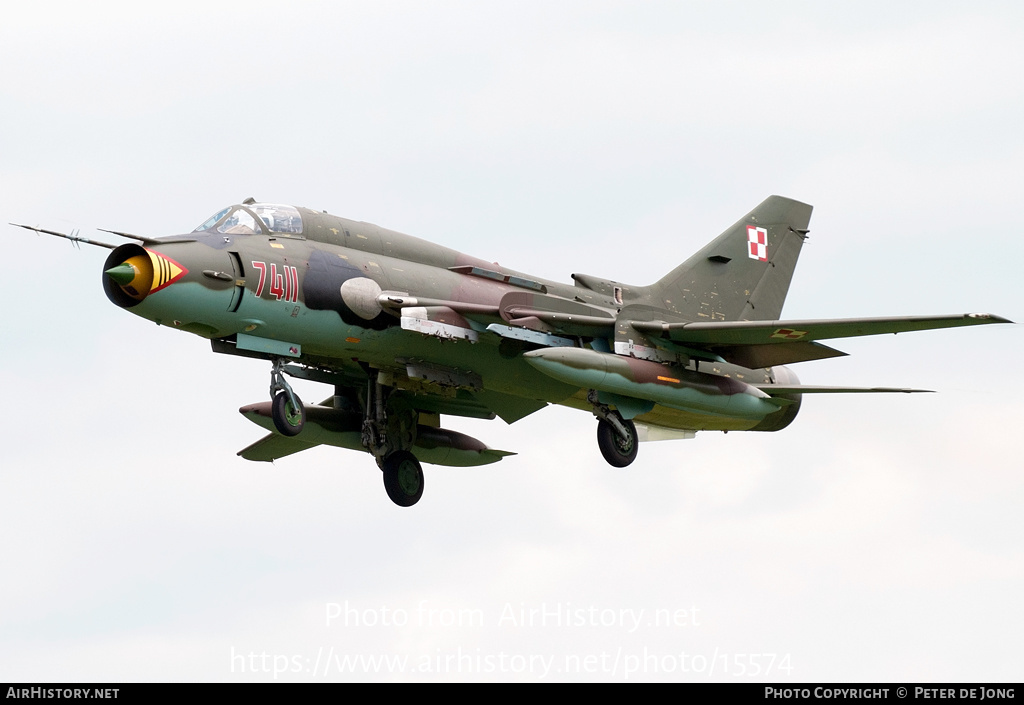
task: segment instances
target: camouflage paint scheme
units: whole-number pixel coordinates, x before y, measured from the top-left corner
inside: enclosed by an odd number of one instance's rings
[[[319,211],[251,201],[226,208],[188,235],[154,239],[118,233],[136,241],[115,247],[57,233],[52,234],[113,248],[104,266],[103,287],[112,302],[146,319],[211,339],[214,351],[278,361],[279,372],[334,385],[334,394],[319,405],[289,407],[298,430],[291,436],[278,431],[271,402],[246,405],[240,412],[272,433],[239,453],[247,459],[268,461],[321,444],[370,451],[388,475],[388,461],[402,450],[407,479],[421,462],[470,466],[498,461],[507,453],[439,426],[439,414],[515,421],[553,402],[589,411],[598,416],[602,450],[611,464],[627,465],[635,455],[636,423],[648,437],[686,437],[697,431],[781,430],[795,419],[802,393],[905,392],[921,390],[805,386],[783,365],[845,354],[816,342],[823,339],[1004,322],[988,314],[841,320],[780,321],[783,304],[809,225],[811,206],[773,195],[681,265],[650,286],[635,286],[584,274],[573,274],[573,285],[543,280],[413,237]],[[404,506],[417,502],[422,491],[422,474],[396,500]],[[293,394],[280,374],[272,382],[272,393]],[[606,443],[619,444],[619,451],[606,452]]]

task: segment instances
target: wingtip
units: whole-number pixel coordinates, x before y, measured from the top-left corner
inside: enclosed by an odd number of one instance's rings
[[[1014,321],[994,314],[986,313],[967,313],[964,317],[978,320],[983,323],[1009,323],[1013,325]]]

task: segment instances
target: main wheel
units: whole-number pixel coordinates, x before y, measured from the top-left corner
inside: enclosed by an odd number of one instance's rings
[[[286,392],[282,391],[275,396],[272,405],[272,419],[277,430],[285,436],[296,436],[301,432],[305,421],[305,411],[299,396],[293,395],[298,408],[293,406]]]
[[[383,477],[385,488],[390,499],[399,506],[406,507],[414,505],[422,496],[424,484],[424,478],[420,463],[416,457],[409,451],[396,451],[385,458],[383,462]]]
[[[598,444],[601,452],[607,462],[614,467],[625,467],[631,464],[637,456],[638,448],[638,438],[634,423],[630,420],[620,420],[630,435],[628,439],[621,438],[613,426],[607,421],[599,420],[597,431]]]

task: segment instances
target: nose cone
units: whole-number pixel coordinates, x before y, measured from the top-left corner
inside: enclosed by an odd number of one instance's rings
[[[131,284],[140,273],[134,266],[126,262],[114,267],[112,267],[104,272],[119,285],[123,286]]]

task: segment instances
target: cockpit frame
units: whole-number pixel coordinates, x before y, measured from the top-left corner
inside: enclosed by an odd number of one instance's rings
[[[303,239],[303,224],[301,215],[295,207],[283,204],[259,203],[248,203],[229,206],[220,210],[197,227],[193,232],[213,232],[224,235],[260,235]]]

